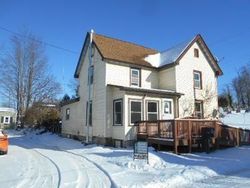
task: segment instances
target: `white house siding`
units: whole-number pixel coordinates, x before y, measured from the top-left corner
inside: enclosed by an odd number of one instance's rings
[[[153,88],[157,89],[158,87],[158,72],[151,70],[145,69],[141,69],[141,86],[142,88],[146,88],[148,89]]]
[[[98,137],[106,137],[105,133],[106,127],[106,99],[106,88],[105,84],[106,74],[105,70],[106,64],[102,59],[100,54],[99,54],[98,50],[95,50],[95,54],[93,59],[94,65],[94,78],[93,85],[92,106],[92,120],[93,136]],[[85,92],[85,95],[87,95],[87,92]]]
[[[82,115],[81,104],[80,102],[77,102],[73,103],[66,105],[61,108],[62,118],[62,134],[67,135],[73,135],[82,136],[83,134],[83,126]],[[70,111],[70,115],[68,120],[66,120],[66,109],[69,109]]]
[[[108,75],[106,78],[106,83],[109,84],[124,86],[128,87],[129,85],[130,87],[130,69],[132,69],[128,66],[119,65],[119,63],[115,64],[116,63],[106,63],[106,75]],[[141,68],[141,87],[144,88],[158,88],[158,75],[157,71],[151,70],[145,68]]]
[[[107,74],[106,80],[106,84],[110,84],[124,86],[130,86],[130,68],[125,66],[115,64],[107,63],[106,64],[106,76]]]
[[[176,88],[176,80],[175,67],[171,67],[171,68],[161,70],[161,72],[160,70],[158,74],[159,76],[159,87],[162,89],[167,89],[174,90],[175,92]]]
[[[126,112],[124,101],[125,92],[113,87],[108,86],[107,88],[107,92],[106,99],[107,97],[106,116],[106,137],[114,138],[112,139],[124,140],[125,138],[124,131],[125,133],[125,123],[126,123],[124,118],[125,110]],[[123,122],[122,126],[113,126],[113,101],[118,99],[122,99],[123,101]]]
[[[106,101],[105,72],[105,63],[103,62],[98,50],[94,50],[95,52],[93,57],[94,73],[94,79],[93,84],[91,88],[92,112],[92,126],[90,126],[89,133],[90,136],[98,136],[103,137],[105,128]],[[88,71],[89,63],[88,50],[87,54],[84,59],[81,60],[85,62],[83,62],[79,76],[79,94],[80,100],[79,102],[63,106],[62,109],[62,115],[64,118],[66,108],[70,108],[73,116],[70,120],[62,121],[62,134],[68,134],[79,135],[84,137],[87,135],[86,116],[86,109],[88,98],[88,92],[89,88],[88,83]]]
[[[176,72],[176,91],[184,94],[179,101],[179,113],[180,117],[190,116],[194,111],[194,105],[195,99],[200,100],[204,100],[208,95],[206,95],[206,90],[209,91],[209,95],[213,95],[212,100],[204,103],[204,116],[206,117],[211,116],[213,110],[218,108],[217,99],[217,78],[214,72],[208,62],[199,46],[195,42],[192,46],[182,58],[179,63],[175,68]],[[193,71],[195,70],[202,72],[202,90],[195,89],[195,93],[194,90]],[[199,49],[199,58],[194,57],[194,48]]]

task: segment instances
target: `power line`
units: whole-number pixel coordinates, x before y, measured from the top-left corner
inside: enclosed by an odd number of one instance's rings
[[[79,54],[78,52],[62,47],[59,46],[48,42],[32,38],[33,37],[26,36],[21,34],[8,29],[4,27],[0,26],[0,28],[1,30],[12,34],[21,36],[22,37],[27,38],[34,41],[42,43],[50,47],[65,51],[73,54]]]

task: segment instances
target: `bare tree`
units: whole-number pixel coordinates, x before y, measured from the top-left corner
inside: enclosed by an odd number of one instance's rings
[[[25,114],[26,109],[27,109],[35,102],[40,101],[38,102],[50,101],[54,99],[56,95],[60,92],[60,86],[58,82],[56,82],[53,76],[49,74],[48,69],[48,61],[45,55],[45,49],[43,44],[36,37],[29,33],[24,33],[23,35],[19,35],[11,37],[11,43],[12,45],[10,51],[6,53],[3,59],[1,59],[0,81],[0,85],[2,89],[1,94],[6,97],[10,98],[15,102],[18,115],[18,122],[20,121],[22,124],[22,118]]]
[[[71,97],[74,98],[79,97],[79,80],[77,79],[71,79],[68,84],[68,86],[72,92],[73,93],[75,94]]]
[[[232,85],[237,99],[238,107],[244,108],[246,107],[250,107],[250,66],[248,65],[244,66],[243,66],[238,73],[238,74],[232,81]]]

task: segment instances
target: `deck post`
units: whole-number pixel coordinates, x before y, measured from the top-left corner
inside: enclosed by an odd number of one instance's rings
[[[214,135],[215,139],[215,148],[217,151],[218,147],[218,125],[216,121],[214,121],[214,125],[215,131]]]
[[[174,139],[173,137],[174,141],[174,153],[177,154],[178,154],[178,144],[177,129],[177,120],[174,120],[173,124],[174,128],[173,130],[174,132]]]
[[[158,136],[160,139],[160,121],[158,119],[157,123],[158,127]]]
[[[190,154],[192,151],[192,125],[190,119],[188,122],[188,138],[189,152]]]

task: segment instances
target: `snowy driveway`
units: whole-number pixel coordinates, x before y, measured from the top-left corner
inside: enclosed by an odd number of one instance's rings
[[[68,151],[61,150],[55,146],[48,146],[48,143],[42,143],[36,139],[35,135],[31,136],[10,137],[10,141],[11,145],[10,146],[8,155],[0,157],[1,176],[0,183],[0,187],[46,187],[50,188],[63,187],[111,187],[112,183],[107,175],[93,163],[83,156],[78,155]]]
[[[87,146],[83,146],[80,142],[69,139],[59,137],[49,133],[37,135],[33,132],[26,131],[26,134],[16,132],[10,133],[10,145],[8,155],[0,156],[0,187],[16,187],[20,188],[25,187],[45,188],[70,187],[95,187],[99,188],[118,187],[209,187],[250,187],[250,147],[247,146],[217,151],[209,154],[200,153],[176,155],[169,152],[156,152],[149,148],[149,165],[144,161],[133,161],[132,156],[133,153],[131,149],[119,149],[104,147],[93,145]]]

